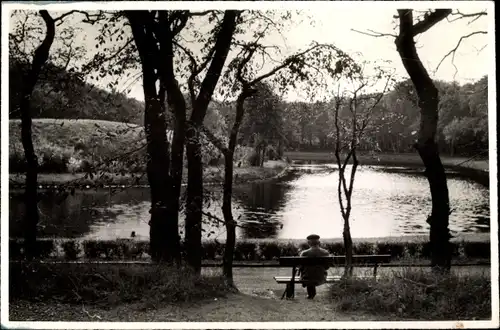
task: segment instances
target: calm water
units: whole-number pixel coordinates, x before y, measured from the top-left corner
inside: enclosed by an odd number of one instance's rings
[[[302,238],[313,231],[325,238],[341,237],[342,224],[337,195],[337,173],[334,166],[326,165],[294,166],[288,178],[279,182],[237,185],[234,194],[234,213],[242,227],[238,229],[237,236],[249,238]],[[429,187],[425,177],[417,171],[404,168],[371,167],[359,167],[356,177],[352,201],[351,231],[353,237],[373,237],[428,234],[428,226],[425,221],[430,209]],[[41,218],[39,230],[41,236],[98,238],[107,239],[129,237],[132,230],[140,237],[147,238],[149,233],[149,190],[145,188],[129,188],[123,191],[114,191],[107,189],[77,191],[74,196],[63,198],[58,194],[45,192],[39,204]],[[450,229],[454,232],[490,232],[489,193],[488,188],[450,173],[448,180],[451,206],[454,210],[450,217]],[[19,236],[24,205],[19,191],[11,191],[9,210],[11,236]],[[222,218],[220,196],[221,189],[217,187],[207,187],[208,197],[204,210]],[[206,218],[204,228],[206,237],[225,237],[224,226]],[[179,228],[182,234],[182,223]]]

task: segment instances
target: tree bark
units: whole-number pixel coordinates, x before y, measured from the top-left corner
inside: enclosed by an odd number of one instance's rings
[[[187,191],[186,208],[185,231],[185,246],[188,265],[189,264],[197,274],[201,272],[201,257],[202,219],[203,195],[203,172],[201,151],[199,127],[190,120],[187,124],[186,139],[186,152],[188,163],[188,176]]]
[[[214,46],[215,50],[213,58],[204,80],[201,85],[199,95],[193,103],[193,110],[190,119],[187,124],[186,139],[186,153],[188,161],[188,176],[186,210],[185,229],[185,239],[188,265],[189,264],[198,275],[201,271],[201,244],[203,193],[203,170],[201,153],[200,132],[207,109],[218,81],[225,62],[236,26],[236,19],[238,15],[237,11],[227,10],[224,15],[223,21]]]
[[[235,120],[232,127],[229,140],[228,147],[224,152],[225,162],[225,175],[224,180],[223,203],[222,209],[226,228],[226,243],[223,262],[223,274],[228,284],[234,287],[233,274],[232,270],[235,246],[236,242],[236,222],[233,217],[232,212],[232,194],[233,180],[234,158],[234,152],[236,147],[238,132],[244,116],[244,100],[256,92],[249,88],[244,87],[243,91],[239,96],[236,103],[236,113]]]
[[[156,72],[160,62],[156,41],[149,28],[151,16],[144,12],[136,12],[132,11],[127,13],[136,45],[138,50],[142,66],[143,76],[143,87],[145,98],[145,108],[144,123],[147,145],[147,172],[151,195],[150,244],[150,252],[152,259],[156,262],[165,262],[170,263],[180,258],[177,216],[172,215],[175,211],[171,208],[171,196],[173,183],[169,174],[170,166],[170,156],[169,145],[166,134],[167,129],[164,103],[165,99],[165,90],[163,85],[157,93],[156,83],[158,79]]]
[[[36,246],[37,228],[39,219],[37,185],[38,161],[34,149],[32,138],[31,96],[38,79],[43,66],[48,59],[49,54],[55,35],[55,23],[53,19],[46,10],[41,10],[40,13],[46,25],[47,30],[43,41],[35,51],[31,68],[24,77],[23,84],[22,98],[20,103],[21,119],[21,138],[27,166],[26,174],[25,203],[26,211],[24,219],[24,236],[25,254],[28,259],[36,258],[37,250]]]
[[[352,259],[353,253],[353,243],[350,231],[349,219],[348,217],[344,219],[343,237],[345,250],[346,260],[344,272],[344,277],[349,278],[351,278],[353,273],[353,263]]]
[[[173,60],[174,56],[173,45],[174,33],[170,30],[170,26],[166,26],[161,40],[162,44],[161,50],[165,49],[165,53],[162,53],[162,57],[166,59],[161,62],[166,64],[160,78],[167,91],[167,98],[168,104],[174,115],[174,132],[172,141],[171,156],[171,165],[170,169],[171,187],[170,197],[168,203],[168,216],[173,228],[175,226],[175,236],[170,238],[174,240],[172,243],[172,249],[176,253],[172,256],[176,259],[179,266],[181,262],[180,245],[180,237],[178,234],[180,199],[182,179],[185,135],[186,127],[186,102],[175,77]],[[168,13],[161,12],[160,17],[164,22],[169,20]],[[185,24],[187,20],[186,16],[179,24]]]
[[[233,262],[236,240],[236,223],[232,214],[232,205],[231,201],[232,195],[233,173],[233,151],[229,150],[225,156],[225,173],[223,197],[223,203],[222,208],[226,229],[226,242],[223,260],[223,274],[229,286],[234,286],[232,267],[233,269]]]
[[[446,17],[448,10],[435,10],[432,23],[429,19],[413,24],[412,10],[404,10],[398,10],[400,21],[400,32],[396,40],[397,49],[404,66],[414,85],[418,96],[421,116],[418,139],[415,146],[425,166],[425,173],[429,182],[432,201],[432,211],[427,220],[430,226],[431,268],[438,270],[449,271],[451,263],[451,250],[449,240],[451,236],[449,232],[449,198],[445,171],[440,158],[437,144],[435,140],[438,118],[438,91],[423,65],[416,50],[414,39],[415,35],[427,29],[438,21]],[[423,25],[426,29],[420,29]]]

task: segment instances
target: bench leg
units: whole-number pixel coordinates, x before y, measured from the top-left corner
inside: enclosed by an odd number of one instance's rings
[[[281,298],[282,299],[286,298],[285,297],[285,295],[287,299],[293,298],[294,296],[294,285],[290,284],[292,283],[287,283],[286,286],[286,288]]]
[[[287,283],[286,291],[286,298],[289,299],[294,298],[294,290],[295,286],[294,283]]]
[[[286,289],[281,299],[282,299],[286,296],[287,299],[290,299],[294,297],[295,281],[296,270],[296,266],[293,266],[292,271],[292,277],[291,282],[287,283],[286,285]]]

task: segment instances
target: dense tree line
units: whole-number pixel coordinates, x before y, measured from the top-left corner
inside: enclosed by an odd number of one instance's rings
[[[439,81],[436,83],[440,97],[437,142],[442,153],[452,155],[458,154],[465,155],[472,155],[488,149],[488,105],[487,76],[475,82],[462,85],[452,82]],[[385,94],[377,108],[372,114],[371,123],[366,133],[366,138],[360,146],[360,150],[397,153],[406,152],[412,152],[419,126],[420,117],[417,97],[412,83],[408,79],[397,83],[395,87]],[[333,102],[321,102],[315,103],[294,102],[290,103],[282,103],[280,110],[285,118],[280,128],[283,132],[287,149],[314,150],[331,150],[334,144],[333,131]]]

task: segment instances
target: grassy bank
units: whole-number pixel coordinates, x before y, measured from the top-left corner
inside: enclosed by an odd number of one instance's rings
[[[62,173],[85,172],[92,168],[96,170],[103,166],[110,172],[136,172],[142,170],[145,151],[145,135],[142,127],[127,123],[85,119],[77,120],[34,119],[32,126],[33,142],[39,162],[39,170],[43,173]],[[25,168],[23,148],[21,142],[20,120],[9,120],[9,169],[11,173],[18,172],[24,172]]]
[[[34,119],[32,124],[33,134],[33,142],[38,159],[40,173],[49,173],[50,175],[41,176],[42,180],[63,180],[54,177],[53,173],[64,174],[65,179],[71,174],[77,173],[73,178],[83,180],[84,172],[104,173],[107,178],[100,178],[101,181],[110,181],[120,184],[133,180],[145,172],[146,146],[145,133],[143,127],[127,123],[84,119],[72,120],[50,119]],[[20,134],[21,134],[20,120],[9,120],[9,173],[24,173],[26,168]],[[202,161],[208,165],[221,165],[223,162],[221,153],[208,141],[202,140]],[[245,147],[236,147],[234,159],[246,166],[252,149]],[[94,178],[89,178],[86,183],[93,182]],[[206,172],[209,175],[216,170]]]
[[[349,312],[353,311],[375,315],[381,318],[420,320],[486,320],[491,318],[491,281],[488,275],[484,274],[468,275],[455,273],[448,276],[440,276],[424,270],[411,270],[403,268],[393,272],[392,276],[383,276],[376,281],[354,279],[347,281],[342,281],[331,285],[329,294],[336,310],[343,312]]]
[[[107,241],[64,239],[45,239],[38,241],[38,250],[41,258],[60,260],[149,260],[149,242],[126,239]],[[355,239],[353,247],[355,254],[391,254],[394,260],[415,259],[427,259],[430,255],[427,237],[418,236],[406,238]],[[282,240],[261,239],[257,240],[237,240],[234,256],[235,261],[252,262],[275,261],[281,256],[291,256],[298,255],[299,251],[306,248],[306,242],[302,240]],[[488,235],[471,234],[458,237],[452,240],[452,253],[454,258],[458,260],[477,259],[490,259],[490,243]],[[206,240],[202,243],[202,255],[204,260],[221,260],[225,247],[224,241]],[[344,245],[341,239],[335,240],[323,240],[322,246],[335,255],[345,255]],[[11,239],[9,243],[9,253],[11,260],[21,260],[24,254],[21,240]]]
[[[417,153],[397,154],[393,154],[383,153],[370,155],[361,153],[358,157],[360,164],[365,165],[405,166],[413,166],[424,167],[421,159]],[[465,157],[457,157],[443,156],[442,154],[441,159],[445,167],[461,167],[483,171],[489,171],[489,163],[487,159],[472,159]],[[333,153],[329,152],[314,152],[288,151],[283,155],[294,161],[303,162],[311,161],[328,162],[336,162],[335,157]]]
[[[285,286],[274,283],[273,276],[282,271],[289,273],[289,269],[234,269],[234,279],[240,293],[232,293],[221,282],[218,271],[203,269],[201,278],[193,278],[187,273],[181,277],[174,270],[125,265],[58,265],[45,269],[48,265],[36,266],[31,265],[17,266],[10,269],[10,299],[9,304],[10,320],[23,321],[136,321],[148,322],[171,321],[238,321],[242,322],[263,321],[373,321],[406,320],[485,319],[490,317],[490,282],[488,276],[481,273],[454,271],[449,280],[435,280],[429,272],[408,270],[384,273],[380,272],[379,281],[357,281],[353,283],[339,283],[333,286],[325,285],[318,288],[318,296],[312,301],[305,299],[305,292],[300,286],[296,286],[296,300],[279,300]],[[418,287],[431,284],[427,293]],[[405,306],[400,305],[395,298],[399,294]],[[444,302],[449,304],[449,309],[444,308]],[[390,284],[397,286],[391,291]],[[403,278],[394,278],[394,274]]]

